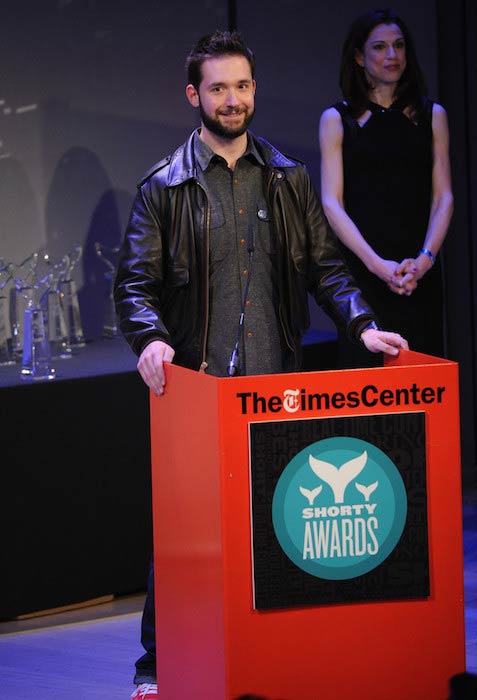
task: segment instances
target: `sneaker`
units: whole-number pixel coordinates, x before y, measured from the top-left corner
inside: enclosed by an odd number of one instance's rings
[[[131,700],[158,700],[157,684],[153,683],[143,683],[139,685],[131,696]]]

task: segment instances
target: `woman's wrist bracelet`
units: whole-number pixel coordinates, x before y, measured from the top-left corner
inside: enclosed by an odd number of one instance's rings
[[[435,261],[435,257],[433,253],[428,249],[427,248],[423,248],[420,250],[420,254],[423,254],[428,256],[430,260],[432,265],[434,265]]]

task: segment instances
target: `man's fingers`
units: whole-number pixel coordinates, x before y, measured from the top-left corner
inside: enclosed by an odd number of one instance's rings
[[[409,349],[408,343],[400,334],[392,332],[370,329],[363,332],[361,336],[361,339],[369,351],[376,353],[381,352],[395,356],[399,353],[399,349]]]
[[[390,332],[383,332],[379,340],[382,344],[382,351],[391,354],[396,354],[396,349],[402,349],[409,350],[408,342],[399,334]]]
[[[161,359],[155,358],[144,358],[142,362],[138,363],[138,369],[143,380],[149,388],[153,390],[158,395],[162,395],[164,390],[165,380],[163,365]]]
[[[175,354],[175,352],[170,346],[166,346],[165,353],[164,351],[163,361],[166,362],[172,362]]]
[[[137,368],[143,380],[146,384],[156,395],[161,396],[164,392],[165,382],[164,362],[172,362],[175,353],[172,347],[161,341],[153,341],[144,349],[139,358]]]

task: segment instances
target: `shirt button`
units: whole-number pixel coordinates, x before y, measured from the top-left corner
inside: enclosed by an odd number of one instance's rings
[[[248,333],[247,331],[247,337],[249,338],[253,337],[253,332],[249,331]]]
[[[233,182],[235,183],[233,184],[239,184],[239,181],[236,177]]]
[[[246,276],[248,275],[248,270],[246,269],[244,270],[243,271],[243,275]]]
[[[246,306],[249,307],[251,306],[251,301],[249,300],[246,301]]]
[[[246,240],[242,238],[241,240],[240,238],[240,243],[241,245],[245,245],[246,241]]]
[[[243,209],[239,209],[239,212],[237,212],[241,215],[245,214],[244,213],[244,210]]]

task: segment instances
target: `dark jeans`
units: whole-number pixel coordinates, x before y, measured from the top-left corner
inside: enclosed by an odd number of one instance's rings
[[[136,663],[136,673],[134,679],[134,683],[138,685],[142,683],[156,683],[156,651],[155,628],[154,584],[154,575],[153,562],[151,558],[147,587],[147,591],[141,625],[141,642],[146,652]]]

